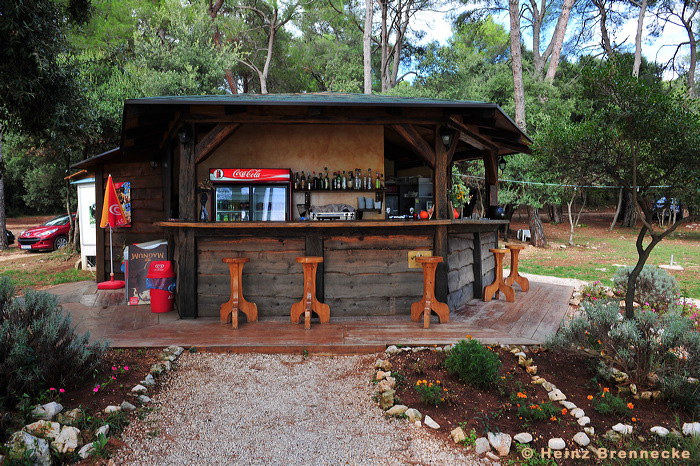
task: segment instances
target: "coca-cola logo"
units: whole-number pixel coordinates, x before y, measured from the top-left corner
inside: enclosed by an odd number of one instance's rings
[[[223,178],[224,174],[223,170],[221,169],[216,169],[213,174],[215,178],[219,179]]]
[[[235,169],[232,174],[232,178],[236,178],[255,179],[260,178],[262,171],[261,169],[249,169],[245,170],[239,169]]]

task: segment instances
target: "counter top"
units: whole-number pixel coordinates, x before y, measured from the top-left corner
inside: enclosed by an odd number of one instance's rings
[[[303,221],[281,222],[270,221],[260,222],[184,222],[175,220],[156,222],[156,225],[167,228],[223,229],[248,229],[252,228],[279,229],[351,228],[396,228],[427,227],[443,225],[453,225],[497,226],[510,223],[506,220],[472,219],[454,219],[452,220],[366,220],[342,221],[338,220],[326,221]]]

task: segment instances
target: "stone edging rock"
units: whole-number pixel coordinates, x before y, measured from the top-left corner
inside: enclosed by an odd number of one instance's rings
[[[78,450],[78,456],[82,459],[88,458],[95,452],[95,443],[101,434],[106,438],[109,434],[109,425],[105,424],[95,431],[93,442],[82,445],[79,429],[66,424],[71,424],[81,418],[82,412],[77,408],[63,413],[63,406],[55,401],[44,405],[37,405],[32,412],[33,417],[39,420],[23,427],[21,431],[14,432],[6,444],[8,448],[8,456],[15,456],[21,458],[29,457],[35,465],[47,466],[51,465],[50,446],[54,448],[61,453],[71,453]],[[148,395],[149,387],[155,386],[157,376],[173,369],[173,364],[184,350],[181,346],[170,346],[162,351],[159,355],[160,362],[152,366],[150,372],[140,384],[132,388],[133,400],[142,405],[153,401]],[[104,411],[107,414],[120,411],[133,412],[138,408],[130,402],[125,400],[118,406],[107,406]],[[0,465],[5,458],[0,456]]]
[[[572,441],[581,448],[590,448],[591,439],[595,434],[595,429],[590,425],[591,421],[584,411],[568,400],[565,394],[553,384],[537,375],[537,367],[532,359],[525,353],[531,350],[524,346],[499,345],[500,347],[518,357],[518,363],[531,377],[531,383],[542,387],[547,393],[550,401],[557,402],[564,407],[583,429],[572,437]],[[433,429],[439,429],[440,425],[428,416],[424,417],[419,410],[403,405],[394,405],[396,381],[391,375],[391,362],[379,358],[375,364],[376,374],[374,380],[378,381],[379,405],[384,410],[386,415],[406,418],[410,422],[419,427],[423,424]],[[505,433],[489,433],[486,437],[478,438],[475,443],[475,452],[479,455],[485,455],[494,461],[499,459],[491,451],[492,447],[501,456],[507,456],[510,452],[512,441],[522,444],[529,444],[534,437],[529,433],[522,432],[512,436]],[[403,352],[436,351],[449,351],[453,345],[441,347],[398,347],[393,345],[384,350],[388,356]],[[622,435],[631,435],[634,426],[618,423],[605,433],[605,438],[618,441]],[[684,423],[682,429],[684,435],[700,436],[700,422]],[[562,450],[566,448],[566,441],[561,438],[550,438],[547,446],[553,450]],[[454,443],[459,443],[466,439],[466,434],[460,426],[449,432]],[[664,438],[670,431],[659,425],[650,429],[652,433]],[[679,432],[673,429],[672,434],[680,436]],[[623,372],[618,377],[627,376]]]

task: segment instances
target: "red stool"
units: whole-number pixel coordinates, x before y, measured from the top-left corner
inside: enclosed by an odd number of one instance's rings
[[[330,309],[328,305],[318,301],[316,297],[316,273],[318,264],[323,262],[323,257],[297,257],[296,261],[302,264],[304,275],[304,293],[300,302],[296,303],[291,306],[291,319],[292,323],[299,323],[302,313],[304,314],[305,329],[310,329],[311,319],[311,312],[315,312],[318,316],[321,323],[328,323],[330,320]]]
[[[227,323],[230,314],[233,328],[238,329],[238,312],[241,311],[246,315],[248,322],[256,322],[258,314],[257,307],[255,303],[248,302],[244,299],[242,291],[242,271],[245,263],[249,262],[250,258],[238,257],[232,258],[223,258],[222,262],[227,263],[229,267],[231,296],[229,301],[220,306],[220,318],[221,322]]]
[[[495,262],[495,278],[493,283],[485,287],[483,293],[484,294],[483,299],[486,302],[490,301],[496,293],[496,299],[498,299],[498,292],[503,292],[507,302],[515,302],[515,293],[512,287],[506,284],[503,279],[503,268],[502,270],[503,259],[508,250],[506,249],[488,249],[494,254]]]
[[[511,255],[511,268],[509,276],[504,281],[507,286],[512,286],[514,282],[519,284],[523,292],[527,292],[529,289],[529,283],[528,279],[520,275],[518,271],[518,260],[519,252],[527,246],[514,244],[506,244],[506,248],[510,249]]]
[[[444,303],[438,302],[434,295],[435,275],[436,267],[443,259],[439,256],[418,256],[414,259],[422,265],[424,286],[423,296],[421,300],[412,304],[411,309],[411,320],[417,323],[420,319],[422,313],[423,315],[424,328],[429,328],[431,313],[432,310],[438,315],[440,323],[444,323],[449,322],[449,307]]]

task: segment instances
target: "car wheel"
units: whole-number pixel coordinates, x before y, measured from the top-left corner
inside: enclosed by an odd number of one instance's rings
[[[54,249],[56,250],[64,247],[67,246],[68,242],[66,237],[64,236],[60,236],[55,239],[54,244]]]

